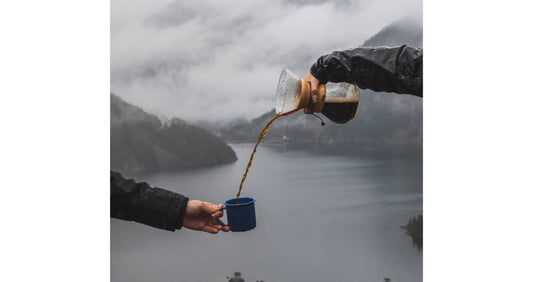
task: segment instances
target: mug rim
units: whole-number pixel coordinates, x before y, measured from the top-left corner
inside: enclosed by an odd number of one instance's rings
[[[233,203],[228,203],[228,201],[236,200],[236,198],[233,198],[226,200],[224,204],[227,206],[235,207],[248,205],[254,203],[256,200],[254,198],[250,197],[239,197],[239,200],[245,200],[243,199],[251,200],[244,203],[237,203],[239,204]]]

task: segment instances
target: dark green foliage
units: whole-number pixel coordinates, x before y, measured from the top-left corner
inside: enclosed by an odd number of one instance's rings
[[[237,159],[234,151],[220,139],[204,129],[190,125],[176,118],[172,119],[169,123],[163,124],[156,116],[148,114],[140,108],[127,103],[111,93],[111,169],[126,173],[137,173],[170,170],[175,170],[228,163],[233,162]]]
[[[408,224],[404,226],[400,226],[406,230],[407,234],[412,238],[413,242],[418,248],[422,248],[423,242],[423,217],[422,215],[418,215],[418,216],[410,218]]]

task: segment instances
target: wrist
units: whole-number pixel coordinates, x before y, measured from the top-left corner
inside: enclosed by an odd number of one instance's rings
[[[181,229],[183,226],[184,221],[186,216],[188,205],[189,207],[189,199],[186,197],[184,197],[183,203],[180,207],[180,208],[178,212],[176,227],[177,230]]]

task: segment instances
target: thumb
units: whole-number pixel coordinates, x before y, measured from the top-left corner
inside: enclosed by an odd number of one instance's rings
[[[312,80],[310,81],[311,85],[311,98],[312,96],[313,103],[317,103],[318,99],[318,84],[319,84],[317,80]]]
[[[222,210],[223,206],[222,204],[216,205],[212,204],[208,202],[203,202],[202,206],[203,210],[207,211],[207,212],[211,213],[211,214],[216,212]]]

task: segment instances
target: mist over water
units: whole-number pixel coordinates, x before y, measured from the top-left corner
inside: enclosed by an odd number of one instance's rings
[[[168,232],[135,223],[111,219],[111,281],[224,281],[236,271],[241,272],[245,281],[383,281],[385,277],[395,281],[422,281],[422,251],[416,248],[400,226],[406,224],[409,218],[422,213],[422,167],[420,159],[376,158],[325,156],[315,156],[302,151],[285,151],[283,146],[274,147],[263,144],[259,148],[241,195],[256,198],[257,228],[243,233],[232,232],[213,235],[187,230]],[[253,144],[232,145],[239,159],[236,163],[212,168],[173,173],[165,173],[137,176],[136,180],[179,192],[191,198],[218,203],[235,196]]]

